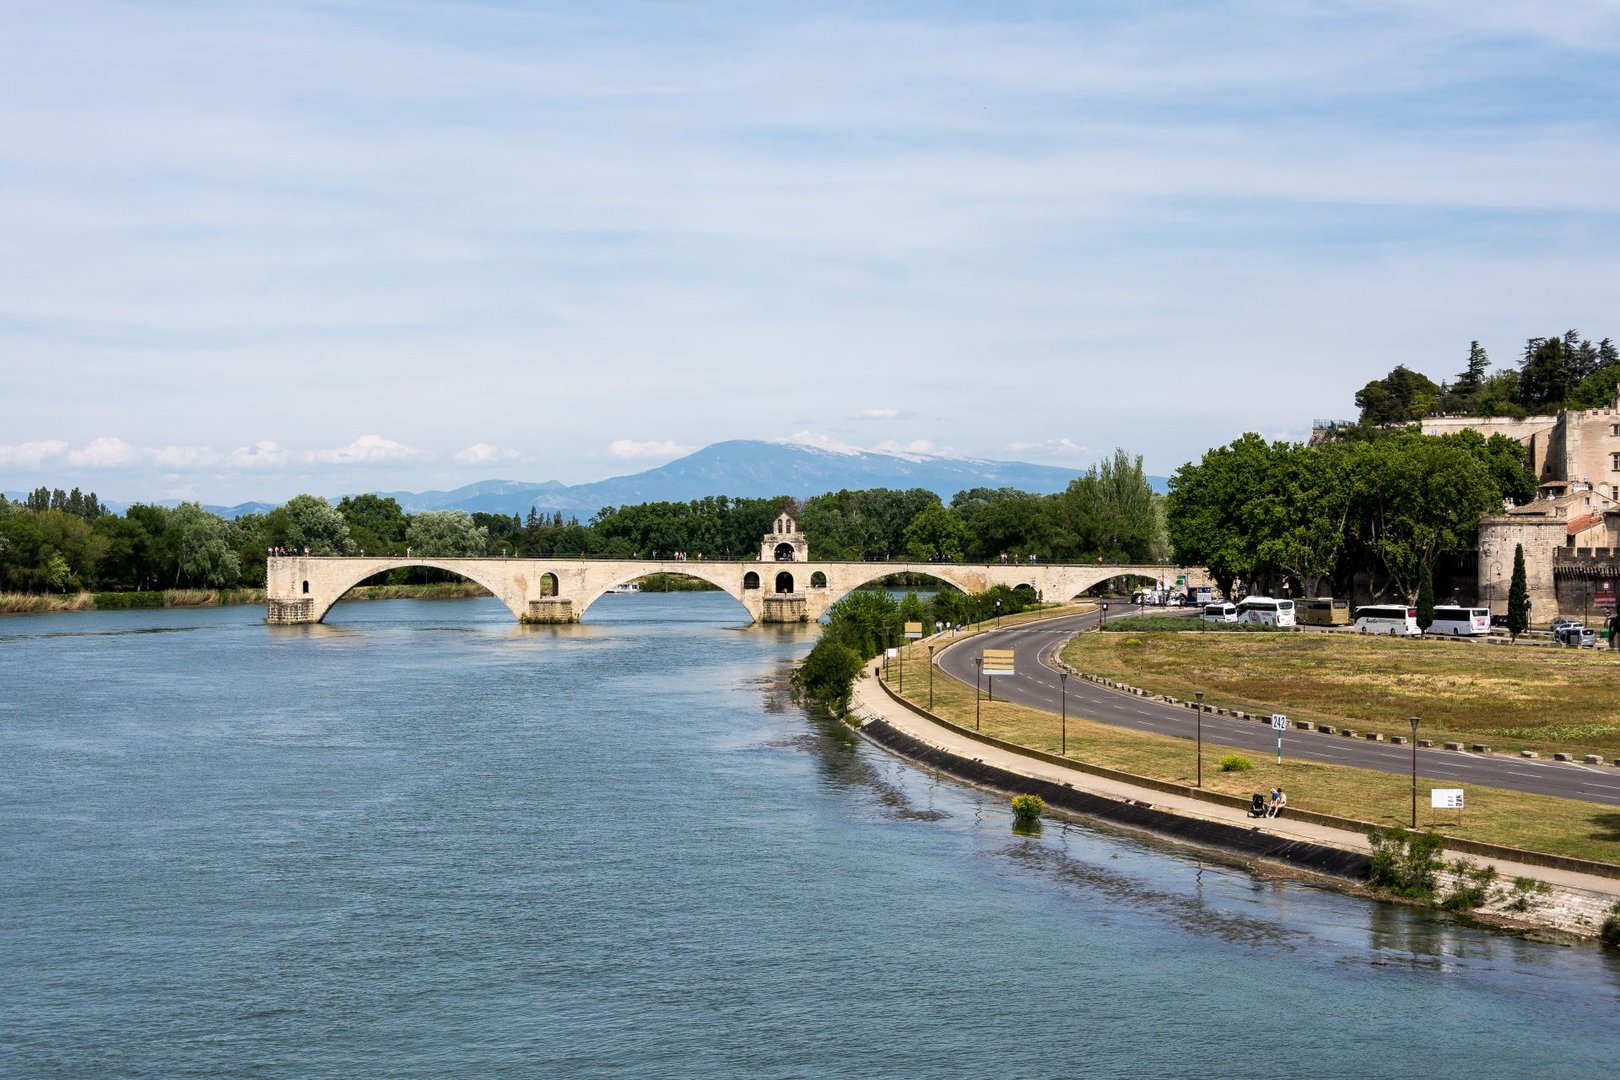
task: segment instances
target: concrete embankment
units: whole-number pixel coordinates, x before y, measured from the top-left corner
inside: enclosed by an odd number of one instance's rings
[[[1007,794],[1028,793],[1039,795],[1053,809],[1133,829],[1142,830],[1204,848],[1213,849],[1250,858],[1269,859],[1312,872],[1361,881],[1368,877],[1370,858],[1366,853],[1353,852],[1269,833],[1256,828],[1181,816],[1140,801],[1108,797],[1047,780],[1037,779],[975,759],[964,758],[902,732],[883,719],[866,722],[859,731],[870,740],[903,757],[973,785]]]
[[[868,673],[855,683],[851,712],[869,742],[961,781],[1000,793],[1036,793],[1062,813],[1156,836],[1238,862],[1264,863],[1318,875],[1356,892],[1364,888],[1370,865],[1369,826],[1353,829],[1290,810],[1277,819],[1251,819],[1236,800],[1088,766],[996,740],[959,727],[895,697],[892,690]],[[1510,929],[1592,939],[1620,896],[1620,880],[1563,866],[1536,866],[1512,857],[1505,848],[1475,862],[1494,867],[1503,885],[1469,915],[1477,921]],[[1542,883],[1531,894],[1507,886],[1517,881]],[[1440,875],[1443,891],[1455,885],[1450,871]]]

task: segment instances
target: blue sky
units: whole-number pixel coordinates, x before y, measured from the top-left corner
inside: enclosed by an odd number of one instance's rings
[[[296,493],[447,487],[490,477],[577,482],[641,470],[722,438],[767,438],[1085,466],[1122,445],[1162,475],[1246,430],[1303,438],[1313,418],[1353,415],[1353,391],[1401,362],[1441,379],[1462,370],[1473,338],[1508,365],[1529,337],[1565,331],[1619,337],[1620,5],[1515,3],[545,4],[543,3],[73,3],[12,5],[0,47],[0,393],[0,488],[80,485],[110,498],[281,499]]]

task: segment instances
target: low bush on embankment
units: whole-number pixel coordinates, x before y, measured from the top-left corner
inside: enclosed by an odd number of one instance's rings
[[[1062,658],[1078,670],[1185,700],[1202,690],[1207,704],[1391,734],[1408,734],[1407,717],[1420,716],[1420,738],[1491,746],[1493,750],[1620,754],[1620,662],[1602,650],[1515,649],[1439,640],[1409,640],[1342,634],[1231,634],[1139,633],[1131,636],[1091,634],[1076,638],[1065,647]]]
[[[1408,822],[1411,811],[1410,776],[1306,761],[1290,756],[1289,748],[1297,739],[1329,737],[1303,733],[1285,735],[1282,766],[1269,756],[1253,759],[1249,771],[1223,772],[1217,765],[1227,755],[1249,756],[1251,752],[1216,741],[1205,723],[1203,789],[1244,799],[1279,786],[1287,791],[1290,810],[1312,811],[1388,827]],[[1483,787],[1469,787],[1465,812],[1431,809],[1423,799],[1418,808],[1418,826],[1449,836],[1620,865],[1620,836],[1613,806]],[[1185,737],[1147,733],[1084,719],[1076,704],[1071,679],[1066,728],[1068,758],[1172,784],[1193,786],[1197,775],[1192,710],[1185,711]],[[1061,715],[986,697],[981,691],[976,707],[974,686],[934,671],[932,712],[958,724],[1005,741],[1057,755],[1064,735]],[[897,670],[885,678],[891,689],[903,683],[905,698],[926,709],[930,693],[927,649],[913,645],[902,652],[903,675]],[[1229,641],[1291,640],[1234,635]]]

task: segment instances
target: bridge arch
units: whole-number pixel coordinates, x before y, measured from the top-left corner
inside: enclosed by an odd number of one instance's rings
[[[849,594],[897,573],[905,573],[928,578],[967,594],[983,591],[986,587],[976,576],[972,567],[948,563],[929,563],[925,564],[848,564],[849,572],[840,574],[835,571],[825,595],[813,613],[816,618]]]
[[[1128,587],[1137,582],[1149,581],[1157,583],[1158,578],[1142,573],[1140,569],[1130,568],[1116,568],[1100,567],[1099,572],[1087,574],[1082,579],[1084,583],[1069,597],[1051,597],[1047,599],[1064,600],[1073,599],[1104,583],[1118,579]]]
[[[794,591],[794,580],[793,576],[790,572],[783,570],[776,575],[774,583],[775,587],[775,592],[780,594],[791,593]]]
[[[631,581],[661,573],[677,574],[699,579],[715,586],[738,602],[752,619],[754,613],[745,599],[743,591],[749,587],[745,580],[740,589],[733,575],[725,572],[724,564],[716,564],[717,568],[711,570],[709,565],[698,561],[682,561],[677,569],[671,569],[667,564],[650,566],[643,574],[633,575],[621,580]],[[590,588],[579,603],[574,617],[579,618],[593,605],[621,581],[614,581]],[[757,575],[750,573],[748,577],[754,577],[757,585]]]
[[[322,622],[338,600],[366,579],[391,570],[413,567],[424,567],[440,570],[472,581],[486,589],[521,620],[527,609],[521,599],[510,596],[509,580],[503,575],[490,572],[485,560],[449,557],[443,558],[407,557],[357,561],[352,559],[332,560],[310,560],[318,565],[312,569],[311,577],[319,580],[320,588],[310,589],[310,579],[303,579],[303,590],[314,602],[313,621]]]

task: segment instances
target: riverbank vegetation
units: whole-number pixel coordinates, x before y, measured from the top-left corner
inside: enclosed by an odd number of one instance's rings
[[[1420,803],[1417,826],[1448,836],[1611,863],[1620,863],[1620,833],[1612,806],[1483,787],[1469,787],[1466,811],[1434,810]],[[1224,772],[1217,765],[1225,755],[1246,755],[1250,752],[1213,741],[1205,727],[1203,788],[1244,799],[1279,786],[1287,790],[1290,807],[1348,818],[1387,828],[1408,822],[1411,806],[1410,779],[1406,776],[1288,758],[1280,766],[1270,756],[1254,760],[1250,771]],[[1065,723],[1059,714],[999,700],[990,702],[972,686],[935,671],[931,689],[927,649],[913,644],[891,665],[885,680],[892,689],[903,683],[906,699],[925,709],[933,692],[933,712],[957,724],[1015,744],[1056,755],[1063,744]],[[1066,723],[1067,756],[1073,760],[1170,783],[1192,786],[1197,776],[1192,712],[1188,710],[1186,737],[1153,734],[1090,721],[1070,711]],[[1275,639],[1245,636],[1196,638],[1197,640],[1250,642]]]
[[[15,504],[0,497],[0,590],[39,595],[263,587],[268,552],[308,553],[317,556],[368,554],[433,557],[558,555],[701,560],[758,558],[761,540],[784,509],[795,513],[817,559],[942,561],[1061,560],[1151,561],[1167,553],[1161,503],[1146,480],[1141,460],[1121,452],[1077,477],[1063,493],[1042,496],[1007,488],[961,491],[947,505],[928,490],[843,490],[798,501],[788,497],[734,499],[722,496],[604,508],[587,523],[531,508],[527,517],[459,511],[404,512],[397,500],[372,494],[345,497],[335,504],[311,494],[298,495],[269,512],[224,519],[191,502],[172,508],[140,503],[113,514],[95,494],[39,488]],[[426,567],[407,567],[381,574],[367,585],[420,585],[445,582],[454,576]],[[708,588],[658,579],[655,588]]]
[[[998,586],[985,593],[970,595],[951,589],[942,589],[925,602],[913,591],[898,601],[882,590],[864,589],[853,592],[830,607],[816,644],[791,677],[796,695],[818,701],[837,715],[846,711],[854,683],[864,664],[905,640],[905,623],[919,623],[930,631],[936,626],[964,625],[1000,617],[1004,618],[1043,607],[1030,590]]]
[[[1062,659],[1078,670],[1189,701],[1200,690],[1209,704],[1265,715],[1280,711],[1292,718],[1393,734],[1406,734],[1409,716],[1419,716],[1422,738],[1489,745],[1496,751],[1573,752],[1620,756],[1620,702],[1614,693],[1620,662],[1604,650],[1493,647],[1452,641],[1293,633],[1247,634],[1143,633],[1129,636],[1092,634],[1078,636],[1065,647]]]

